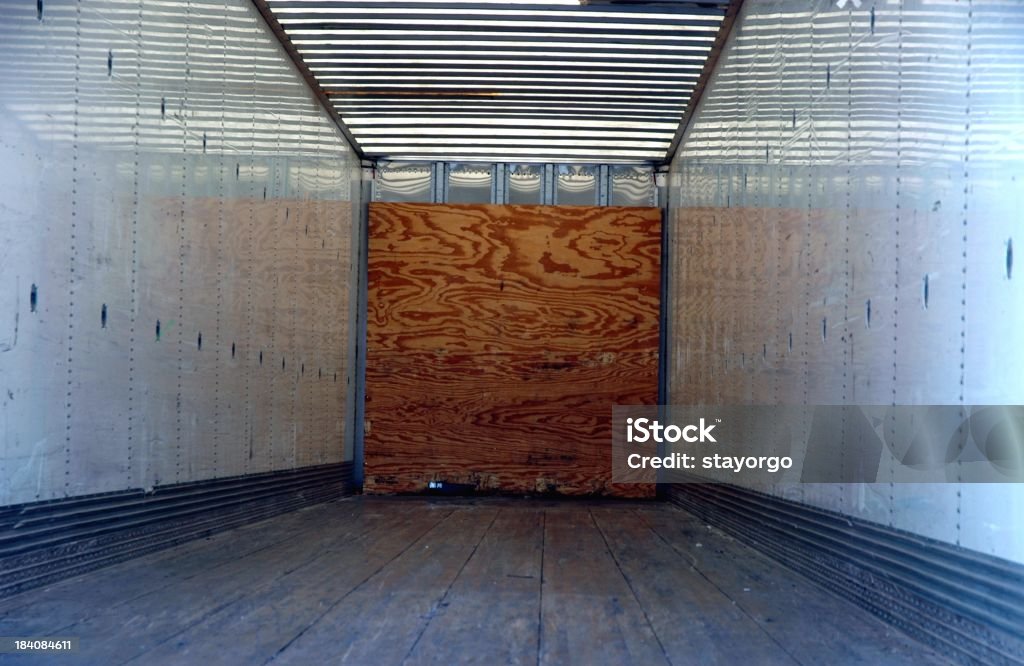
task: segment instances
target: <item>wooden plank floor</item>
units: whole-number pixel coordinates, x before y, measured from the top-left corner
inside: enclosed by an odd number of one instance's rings
[[[54,658],[0,655],[0,663],[135,664],[630,664],[946,664],[931,651],[674,506],[653,502],[621,501],[356,497],[299,511],[131,561],[0,601],[0,636],[74,636],[80,638],[80,653]]]

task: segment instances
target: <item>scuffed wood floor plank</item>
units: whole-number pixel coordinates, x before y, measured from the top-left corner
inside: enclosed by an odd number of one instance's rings
[[[301,664],[322,663],[326,649],[343,662],[355,664],[397,664],[404,660],[431,619],[438,611],[449,589],[497,516],[498,508],[470,506],[456,508],[442,521],[420,537],[384,568],[347,595],[344,605],[333,607],[274,657],[274,664]]]
[[[536,664],[539,629],[543,532],[543,512],[534,508],[513,506],[502,511],[453,585],[439,612],[433,617],[409,656],[408,662],[416,664]]]
[[[7,635],[76,636],[82,639],[80,653],[60,656],[61,664],[182,663],[207,665],[243,663],[304,664],[585,664],[589,665],[667,664],[942,664],[941,657],[854,606],[671,505],[648,501],[485,498],[357,497],[282,516],[24,594],[1,603]],[[55,664],[52,655],[0,655],[0,663]]]
[[[672,663],[781,665],[792,666],[799,663],[737,605],[733,604],[721,590],[690,563],[681,559],[679,554],[641,519],[643,512],[625,511],[615,507],[600,507],[591,511],[620,568],[647,614]]]
[[[538,662],[542,664],[668,664],[667,657],[644,612],[618,568],[588,510],[571,505],[545,511],[544,573],[540,651]]]
[[[681,559],[701,572],[722,591],[723,597],[736,605],[801,664],[885,664],[889,666],[904,666],[947,663],[928,649],[916,643],[850,602],[830,593],[785,567],[717,530],[710,528],[693,515],[675,507],[657,506],[638,511],[643,521],[678,552]]]

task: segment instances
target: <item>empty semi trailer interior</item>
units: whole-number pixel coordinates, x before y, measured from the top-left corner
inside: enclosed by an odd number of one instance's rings
[[[1005,0],[0,0],[0,664],[792,664],[799,665],[1024,664],[1024,279],[1013,252],[1024,240],[1024,2]]]

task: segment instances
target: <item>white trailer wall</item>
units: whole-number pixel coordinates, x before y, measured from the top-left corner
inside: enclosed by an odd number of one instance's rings
[[[857,405],[1024,404],[1024,281],[1012,259],[1024,233],[1024,4],[1011,0],[907,0],[903,2],[747,0],[673,163],[670,186],[670,402],[677,404]],[[957,478],[945,483],[898,483],[776,485],[763,491],[1024,563],[1024,487],[967,483],[968,466],[955,466]],[[936,480],[922,471],[916,480]]]
[[[196,1],[174,0],[38,1],[4,2],[0,8],[0,346],[0,503],[9,504],[330,463],[352,459],[351,437],[346,439],[353,255],[359,162],[248,0]]]

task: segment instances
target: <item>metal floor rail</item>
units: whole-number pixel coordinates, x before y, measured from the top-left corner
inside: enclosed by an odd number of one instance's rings
[[[682,483],[668,486],[667,499],[830,590],[869,610],[880,618],[958,662],[968,664],[1024,664],[1024,566],[876,524],[726,484]]]
[[[5,596],[262,519],[347,495],[358,490],[352,480],[352,462],[164,486],[147,493],[141,489],[5,507],[0,513],[0,598]]]

